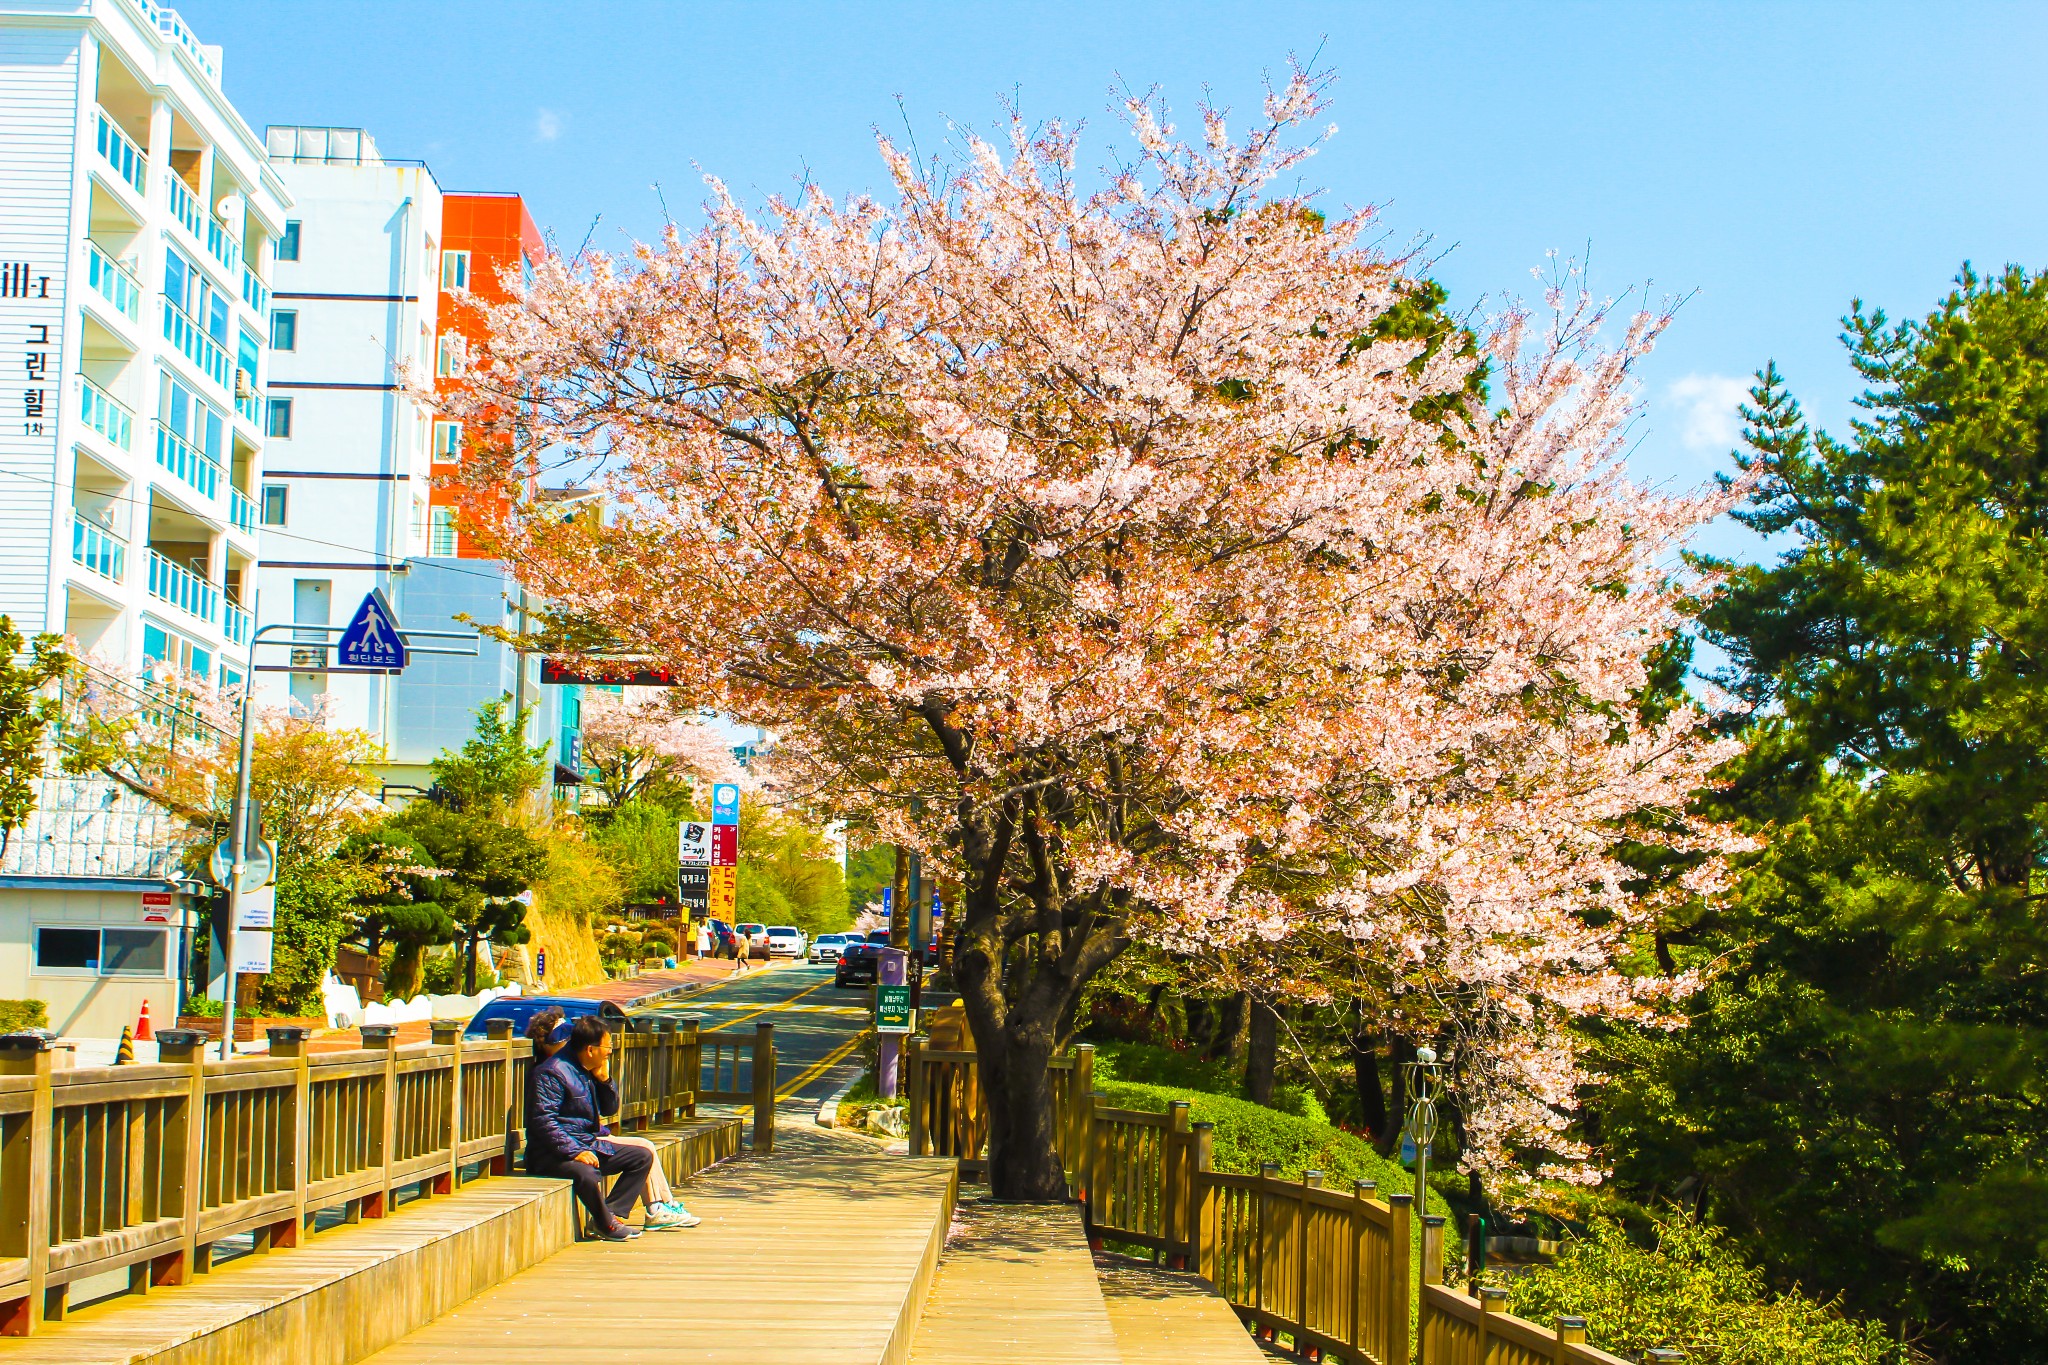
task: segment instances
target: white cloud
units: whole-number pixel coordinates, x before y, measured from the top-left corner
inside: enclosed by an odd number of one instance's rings
[[[562,131],[562,118],[557,112],[546,108],[539,108],[535,121],[535,136],[537,141],[550,142],[558,139]]]
[[[1741,422],[1738,406],[1748,400],[1748,382],[1731,376],[1695,373],[1684,376],[1669,385],[1666,396],[1676,407],[1679,416],[1678,439],[1689,450],[1720,454],[1734,447],[1740,439]]]

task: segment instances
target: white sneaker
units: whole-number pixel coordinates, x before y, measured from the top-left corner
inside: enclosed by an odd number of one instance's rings
[[[689,1212],[679,1203],[661,1203],[650,1209],[644,1225],[650,1230],[675,1230],[697,1226],[702,1220]]]

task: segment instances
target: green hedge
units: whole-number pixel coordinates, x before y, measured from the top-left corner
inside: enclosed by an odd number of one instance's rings
[[[1111,1107],[1163,1113],[1173,1101],[1189,1101],[1192,1121],[1213,1123],[1212,1160],[1217,1170],[1236,1173],[1256,1173],[1264,1162],[1278,1163],[1284,1176],[1298,1177],[1308,1168],[1323,1171],[1326,1186],[1349,1191],[1354,1180],[1376,1180],[1379,1196],[1413,1191],[1414,1177],[1361,1138],[1325,1123],[1280,1112],[1242,1099],[1161,1085],[1098,1079],[1096,1086]],[[1452,1209],[1435,1190],[1430,1191],[1429,1212],[1451,1217]]]

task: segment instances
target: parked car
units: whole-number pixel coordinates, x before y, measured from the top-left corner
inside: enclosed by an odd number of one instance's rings
[[[856,940],[858,936],[834,933],[821,935],[810,944],[808,956],[809,961],[815,964],[837,961],[844,947],[849,941]]]
[[[704,922],[713,935],[712,955],[716,957],[729,958],[736,956],[735,946],[737,939],[733,926],[715,919],[708,919]]]
[[[752,950],[751,955],[755,957],[765,957],[769,955],[768,931],[766,925],[755,923],[742,923],[734,926],[736,932],[746,938]]]
[[[792,926],[770,926],[766,932],[769,955],[802,959],[806,954],[808,943],[804,932]]]
[[[616,1002],[577,997],[537,996],[505,996],[488,1002],[471,1017],[464,1029],[464,1039],[481,1039],[488,1036],[488,1026],[492,1021],[502,1019],[511,1021],[515,1037],[523,1036],[526,1028],[535,1015],[548,1008],[560,1008],[567,1019],[572,1020],[586,1015],[597,1014],[610,1018],[624,1018],[624,1012]]]

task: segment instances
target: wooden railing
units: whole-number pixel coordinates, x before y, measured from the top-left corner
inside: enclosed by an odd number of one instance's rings
[[[463,1040],[460,1021],[434,1021],[431,1043],[398,1048],[394,1026],[363,1026],[359,1049],[311,1055],[303,1028],[272,1028],[269,1054],[209,1061],[196,1031],[162,1030],[157,1064],[54,1071],[48,1037],[34,1034],[0,1036],[0,1334],[20,1335],[64,1314],[69,1284],[126,1268],[132,1290],[179,1284],[208,1268],[215,1243],[248,1233],[259,1251],[298,1245],[316,1212],[335,1209],[344,1223],[385,1216],[398,1190],[450,1193],[469,1171],[507,1173],[525,1124],[524,1093],[533,1046],[496,1020],[487,1041]],[[663,1020],[644,1030],[619,1021],[614,1054],[623,1128],[641,1128],[695,1112],[701,1057],[698,1030]],[[739,1048],[766,1060],[767,1105],[755,1104],[756,1148],[773,1145],[773,1037],[765,1026]],[[715,1056],[731,1045],[713,1033],[701,1036]]]
[[[1586,1345],[1584,1320],[1564,1317],[1550,1330],[1505,1313],[1505,1294],[1484,1289],[1475,1297],[1443,1285],[1444,1219],[1427,1215],[1416,1229],[1412,1194],[1379,1192],[1372,1181],[1357,1181],[1349,1191],[1325,1188],[1320,1171],[1286,1179],[1270,1164],[1255,1175],[1216,1171],[1212,1163],[1213,1125],[1191,1122],[1189,1105],[1177,1101],[1163,1113],[1114,1109],[1093,1088],[1093,1049],[1084,1045],[1052,1062],[1056,1143],[1072,1194],[1082,1202],[1091,1236],[1153,1251],[1167,1265],[1196,1270],[1213,1284],[1251,1330],[1265,1338],[1288,1337],[1296,1354],[1351,1365],[1405,1365],[1416,1346],[1422,1365],[1627,1365],[1621,1359]],[[905,1046],[909,1152],[957,1159],[964,1178],[985,1173],[988,1120],[973,1052],[932,1051],[913,1039]]]
[[[773,1151],[776,1086],[776,1057],[772,1024],[758,1023],[752,1037],[734,1033],[692,1031],[699,1053],[686,1075],[696,1084],[695,1097],[703,1102],[751,1105],[755,1152],[765,1154]]]

